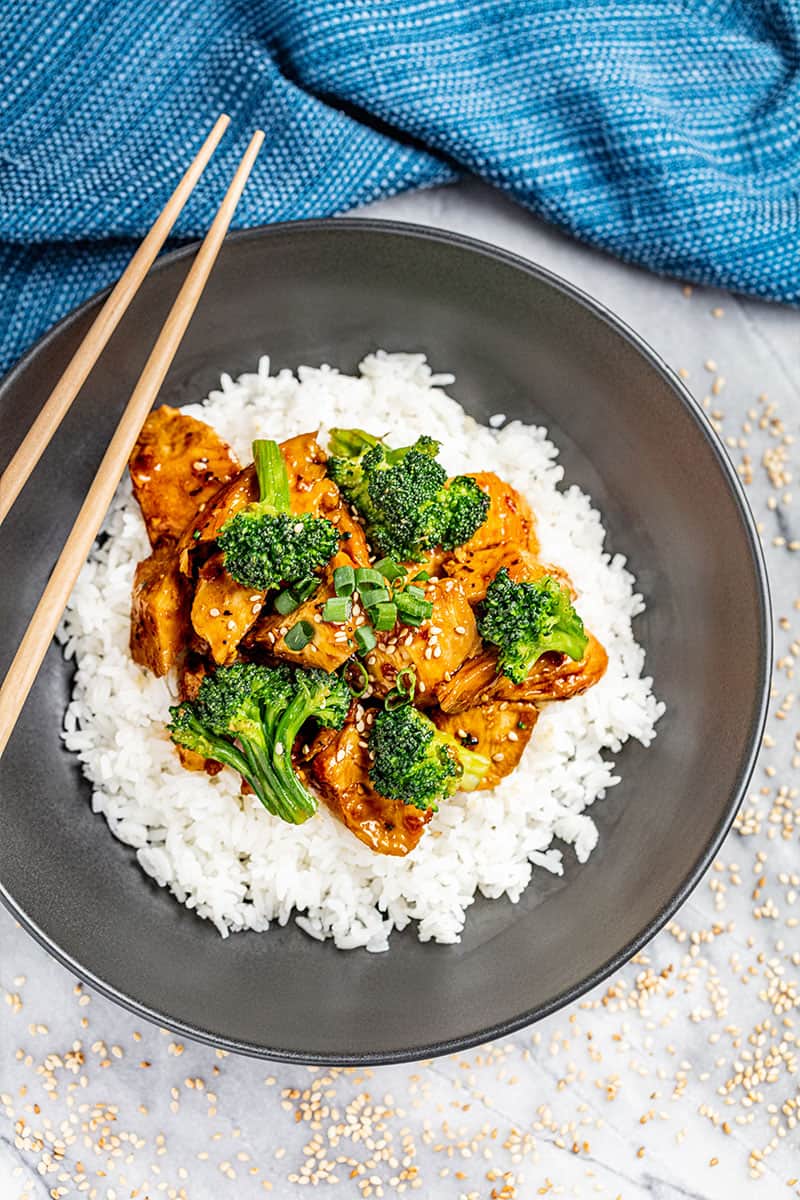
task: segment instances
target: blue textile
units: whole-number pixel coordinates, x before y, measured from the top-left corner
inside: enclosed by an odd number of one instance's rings
[[[175,229],[183,238],[204,232],[252,128],[264,127],[267,140],[236,217],[237,226],[330,214],[408,188],[430,186],[473,172],[580,239],[661,272],[785,301],[800,301],[800,0],[126,0],[5,0],[0,7],[0,370],[64,312],[115,277],[220,111],[229,111],[234,123]]]

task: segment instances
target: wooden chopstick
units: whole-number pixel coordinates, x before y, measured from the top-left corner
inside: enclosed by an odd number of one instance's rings
[[[259,130],[254,134],[160,333],[104,456],[94,480],[0,689],[0,756],[4,750],[54,634],[81,568],[87,557],[126,465],[142,425],[160,388],[202,293],[265,135]]]
[[[230,122],[227,114],[221,114],[194,160],[188,168],[159,216],[129,262],[15,454],[0,478],[0,520],[1,524],[33,470],[143,281]]]

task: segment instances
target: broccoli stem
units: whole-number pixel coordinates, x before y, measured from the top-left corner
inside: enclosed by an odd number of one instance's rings
[[[315,814],[317,808],[316,801],[305,788],[292,767],[292,749],[298,733],[305,721],[315,714],[309,707],[307,697],[303,695],[297,695],[291,701],[278,722],[272,755],[272,765],[276,773],[280,777],[291,811],[297,815],[285,818],[299,824]]]
[[[274,769],[265,748],[256,742],[241,742],[251,771],[245,777],[253,788],[258,798],[267,810],[284,821],[295,824],[300,823],[294,813],[293,797],[287,795],[283,780]]]
[[[568,630],[556,628],[550,635],[547,641],[547,650],[560,652],[567,655],[575,661],[580,661],[584,656],[586,649],[587,641],[585,633],[575,633]]]
[[[290,509],[290,498],[288,474],[285,462],[279,446],[275,441],[264,439],[256,439],[252,447],[259,486],[261,503],[275,513],[288,513]]]
[[[237,772],[251,786],[261,802],[271,812],[277,815],[271,792],[262,786],[261,778],[271,781],[271,769],[265,756],[262,763],[255,753],[251,742],[240,739],[241,750],[228,741],[213,734],[192,715],[184,729],[190,736],[182,736],[182,731],[178,730],[173,733],[173,740],[208,759],[219,762]],[[262,775],[262,769],[266,765],[266,773]]]
[[[467,792],[476,790],[486,776],[491,765],[487,757],[467,749],[453,739],[453,746],[462,770],[458,784],[459,790]]]
[[[365,450],[378,444],[380,439],[359,429],[331,428],[329,436],[329,455],[334,457],[349,458],[357,458]]]
[[[244,777],[249,777],[249,765],[244,755],[234,746],[224,739],[216,737],[208,732],[199,722],[193,721],[191,726],[202,739],[196,746],[178,740],[178,745],[185,745],[190,749],[194,749],[196,753],[202,753],[205,758],[222,763],[236,771]]]

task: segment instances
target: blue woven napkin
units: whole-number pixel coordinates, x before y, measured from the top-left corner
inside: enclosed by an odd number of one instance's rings
[[[400,190],[443,183],[467,172],[478,175],[576,237],[655,270],[784,301],[800,301],[800,0],[288,0],[6,0],[0,7],[0,371],[9,365],[44,329],[85,297],[115,278],[220,111],[230,112],[234,124],[175,228],[183,238],[204,232],[253,127],[266,129],[266,142],[236,217],[237,225],[328,215]]]

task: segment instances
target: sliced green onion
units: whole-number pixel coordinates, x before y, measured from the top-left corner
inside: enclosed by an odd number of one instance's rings
[[[430,579],[430,575],[428,571],[423,570],[413,577],[414,582],[421,581],[426,581]]]
[[[333,579],[333,584],[337,597],[346,597],[351,595],[355,589],[355,573],[353,567],[348,565],[338,567],[334,570]]]
[[[413,668],[406,668],[397,673],[394,689],[387,696],[385,700],[385,709],[393,710],[413,703],[416,686],[416,674]]]
[[[301,620],[294,625],[285,635],[285,641],[288,648],[295,651],[301,651],[307,644],[313,640],[314,634],[314,628],[312,624],[305,620]]]
[[[300,601],[291,591],[287,589],[279,593],[274,602],[275,611],[282,615],[287,615],[299,607]]]
[[[406,592],[400,592],[395,598],[401,621],[411,617],[425,620],[431,617],[433,610],[433,604],[426,600],[418,598]]]
[[[374,568],[385,578],[392,582],[397,579],[404,577],[406,573],[405,569],[391,557],[385,557],[374,564]]]
[[[363,625],[356,628],[354,634],[358,649],[358,653],[362,655],[368,654],[377,644],[377,640],[374,632],[371,626],[367,625]]]
[[[299,601],[301,603],[308,599],[318,590],[320,582],[319,578],[315,576],[311,576],[295,585],[293,590]]]
[[[398,618],[401,623],[408,626],[417,627],[421,626],[424,618],[420,616],[416,616],[409,614],[400,613]]]
[[[357,568],[355,572],[356,585],[361,591],[361,586],[365,584],[369,584],[385,586],[385,577],[378,571],[372,568]]]
[[[379,604],[390,600],[390,592],[384,587],[371,587],[360,590],[360,594],[363,605],[368,609]]]
[[[414,668],[404,668],[397,674],[395,682],[397,690],[407,695],[413,701],[416,688],[416,673]]]
[[[406,589],[407,594],[419,600],[425,600],[425,594],[424,590],[411,584]]]
[[[377,631],[388,631],[395,627],[397,619],[397,606],[391,602],[381,602],[375,606],[370,615],[373,619],[374,627]]]
[[[337,624],[342,624],[346,623],[350,616],[351,610],[351,605],[349,599],[343,596],[338,597],[329,598],[325,603],[322,612],[322,618],[325,622]]]
[[[352,674],[358,677],[355,685],[348,677],[348,684],[353,695],[358,698],[364,695],[369,687],[369,676],[363,664],[358,659],[354,658],[350,660],[348,668],[348,675]]]

